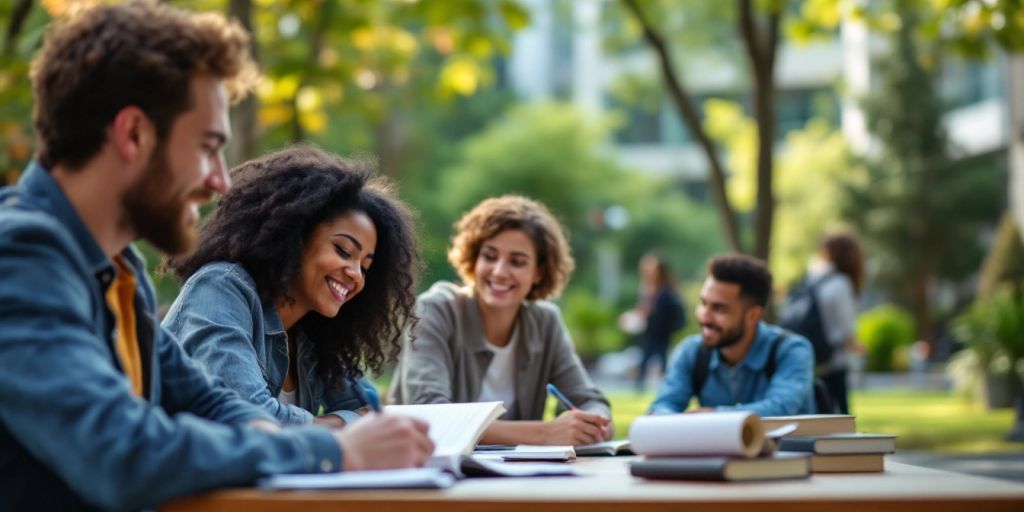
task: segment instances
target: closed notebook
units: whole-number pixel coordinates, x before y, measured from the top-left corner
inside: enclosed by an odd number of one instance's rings
[[[884,471],[884,455],[880,453],[868,453],[866,454],[841,454],[821,455],[815,454],[810,456],[811,472],[814,473],[880,472]]]
[[[798,478],[806,478],[809,474],[809,463],[807,454],[777,454],[771,457],[753,458],[715,457],[666,457],[650,458],[632,463],[630,469],[631,475],[651,479],[693,480],[704,481],[744,481]]]
[[[614,440],[574,447],[577,456],[605,456],[628,455],[634,455],[629,440]]]
[[[895,435],[860,433],[834,434],[815,436],[783,437],[778,444],[779,450],[820,454],[892,453],[895,451]]]
[[[437,468],[416,468],[414,469],[378,470],[321,474],[295,474],[275,475],[261,479],[259,483],[260,487],[267,490],[302,489],[365,489],[388,488],[448,488],[455,482],[454,476]]]
[[[564,462],[575,460],[577,455],[573,446],[567,445],[521,445],[509,446],[504,449],[497,449],[491,446],[479,447],[473,452],[474,458],[492,458],[513,461],[517,460],[536,461],[551,461]]]
[[[794,423],[798,424],[797,430],[791,433],[792,436],[807,436],[840,433],[856,433],[855,416],[843,414],[808,414],[806,415],[774,416],[761,417],[761,421],[765,430],[769,431],[786,424]]]

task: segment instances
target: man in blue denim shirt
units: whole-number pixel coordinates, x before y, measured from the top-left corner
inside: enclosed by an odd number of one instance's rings
[[[198,203],[230,187],[220,152],[229,135],[227,89],[244,94],[238,79],[255,74],[245,31],[218,15],[193,15],[151,2],[132,2],[115,6],[100,6],[60,20],[50,31],[33,65],[38,164],[30,164],[16,186],[0,190],[0,407],[0,510],[140,509],[215,487],[251,484],[267,474],[421,465],[433,449],[422,422],[385,415],[369,417],[339,432],[313,427],[283,429],[267,414],[210,380],[155,321],[155,298],[142,261],[129,244],[141,237],[166,251],[180,254],[193,246]]]
[[[696,317],[701,327],[701,333],[685,338],[673,352],[665,379],[649,411],[654,414],[676,413],[685,411],[695,394],[700,404],[694,412],[743,410],[766,416],[814,413],[812,386],[813,374],[813,352],[810,344],[804,337],[786,332],[761,320],[772,289],[772,276],[761,261],[747,256],[728,255],[714,258],[708,264],[708,276],[703,285]],[[709,350],[703,382],[699,376],[698,362],[702,346]],[[769,378],[766,368],[773,365],[774,370]],[[769,361],[774,351],[774,363]],[[695,393],[695,385],[701,389]]]

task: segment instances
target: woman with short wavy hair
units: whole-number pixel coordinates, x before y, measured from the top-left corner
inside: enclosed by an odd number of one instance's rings
[[[483,442],[502,444],[588,444],[610,439],[612,432],[608,400],[594,387],[580,361],[557,306],[545,300],[556,296],[564,287],[575,265],[562,227],[542,204],[521,196],[504,196],[483,201],[458,221],[448,258],[463,280],[463,286],[445,282],[437,283],[417,299],[417,313],[421,320],[414,330],[416,342],[405,344],[391,387],[392,400],[399,403],[439,403],[501,400],[507,413],[484,433]],[[546,384],[555,384],[577,407],[548,422],[541,421],[546,400]]]
[[[212,374],[284,423],[321,423],[337,427],[358,417],[351,411],[363,405],[359,391],[352,388],[356,381],[369,400],[378,401],[375,389],[362,377],[365,370],[376,372],[398,355],[402,330],[414,314],[416,277],[420,261],[409,213],[384,180],[371,177],[370,166],[325,153],[313,147],[300,144],[243,164],[231,171],[235,186],[219,200],[215,211],[200,230],[198,248],[193,255],[167,264],[185,284],[162,324],[178,337],[186,351]]]

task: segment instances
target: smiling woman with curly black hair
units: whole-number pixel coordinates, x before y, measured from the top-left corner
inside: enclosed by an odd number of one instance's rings
[[[235,186],[219,200],[215,211],[199,231],[198,249],[192,256],[166,263],[185,284],[163,322],[193,358],[245,398],[262,407],[283,423],[320,423],[337,428],[354,419],[364,397],[379,403],[375,388],[362,376],[365,370],[376,372],[397,356],[403,327],[414,317],[416,275],[420,260],[408,211],[384,180],[371,177],[368,165],[331,155],[313,147],[299,144],[243,164],[230,173]]]

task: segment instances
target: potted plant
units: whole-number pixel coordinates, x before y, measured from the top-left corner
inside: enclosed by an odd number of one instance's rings
[[[1024,368],[1024,297],[1009,292],[998,294],[989,299],[977,303],[956,319],[954,326],[956,336],[972,353],[980,369],[988,405],[992,408],[1011,407],[1015,398],[1022,392]]]

